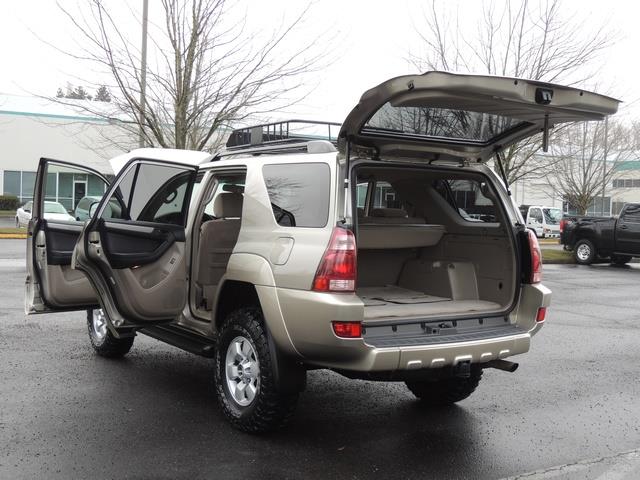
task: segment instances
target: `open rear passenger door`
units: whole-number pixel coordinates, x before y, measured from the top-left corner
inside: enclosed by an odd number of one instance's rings
[[[142,159],[134,159],[123,168],[79,237],[73,256],[73,267],[84,272],[88,276],[113,327],[135,327],[174,320],[186,303],[188,288],[188,260],[185,254],[185,230],[192,190],[196,177],[197,167],[191,164]]]
[[[72,269],[71,265],[72,253],[83,227],[83,222],[76,218],[76,207],[81,200],[91,198],[95,200],[94,210],[98,199],[104,195],[109,183],[104,175],[90,168],[60,161],[42,158],[39,163],[36,179],[31,219],[28,225],[27,250],[27,273],[25,296],[25,313],[30,314],[59,311],[81,310],[98,305],[98,299],[89,281],[83,273]]]

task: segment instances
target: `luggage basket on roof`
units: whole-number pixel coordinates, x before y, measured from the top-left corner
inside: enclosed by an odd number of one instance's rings
[[[324,140],[336,145],[341,124],[332,122],[311,121],[303,120],[288,120],[283,121],[247,127],[233,130],[226,144],[227,149],[231,150],[252,147],[286,145],[318,140]]]

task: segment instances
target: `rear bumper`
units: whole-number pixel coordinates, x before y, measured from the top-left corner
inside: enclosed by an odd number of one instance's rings
[[[509,322],[518,333],[470,341],[387,347],[374,347],[366,343],[366,338],[350,339],[339,338],[332,332],[331,320],[350,321],[362,321],[365,307],[355,294],[330,294],[288,289],[276,289],[282,318],[266,318],[269,323],[274,320],[281,321],[286,327],[287,337],[297,353],[305,363],[322,367],[357,372],[375,372],[437,368],[456,365],[461,362],[482,363],[524,353],[529,350],[531,338],[543,325],[535,320],[539,308],[549,306],[551,291],[542,285],[523,285],[517,308],[510,314]]]

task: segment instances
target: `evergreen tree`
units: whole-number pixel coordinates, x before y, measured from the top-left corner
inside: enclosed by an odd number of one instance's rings
[[[111,102],[111,96],[109,91],[105,85],[103,85],[98,88],[94,97],[94,101],[103,102]]]

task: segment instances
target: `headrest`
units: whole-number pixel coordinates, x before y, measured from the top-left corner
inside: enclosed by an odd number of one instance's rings
[[[375,217],[398,218],[404,218],[408,217],[407,212],[402,209],[396,208],[376,208],[371,211],[371,216]]]
[[[216,198],[213,207],[213,213],[216,218],[240,218],[242,215],[243,195],[240,193],[222,192]]]

